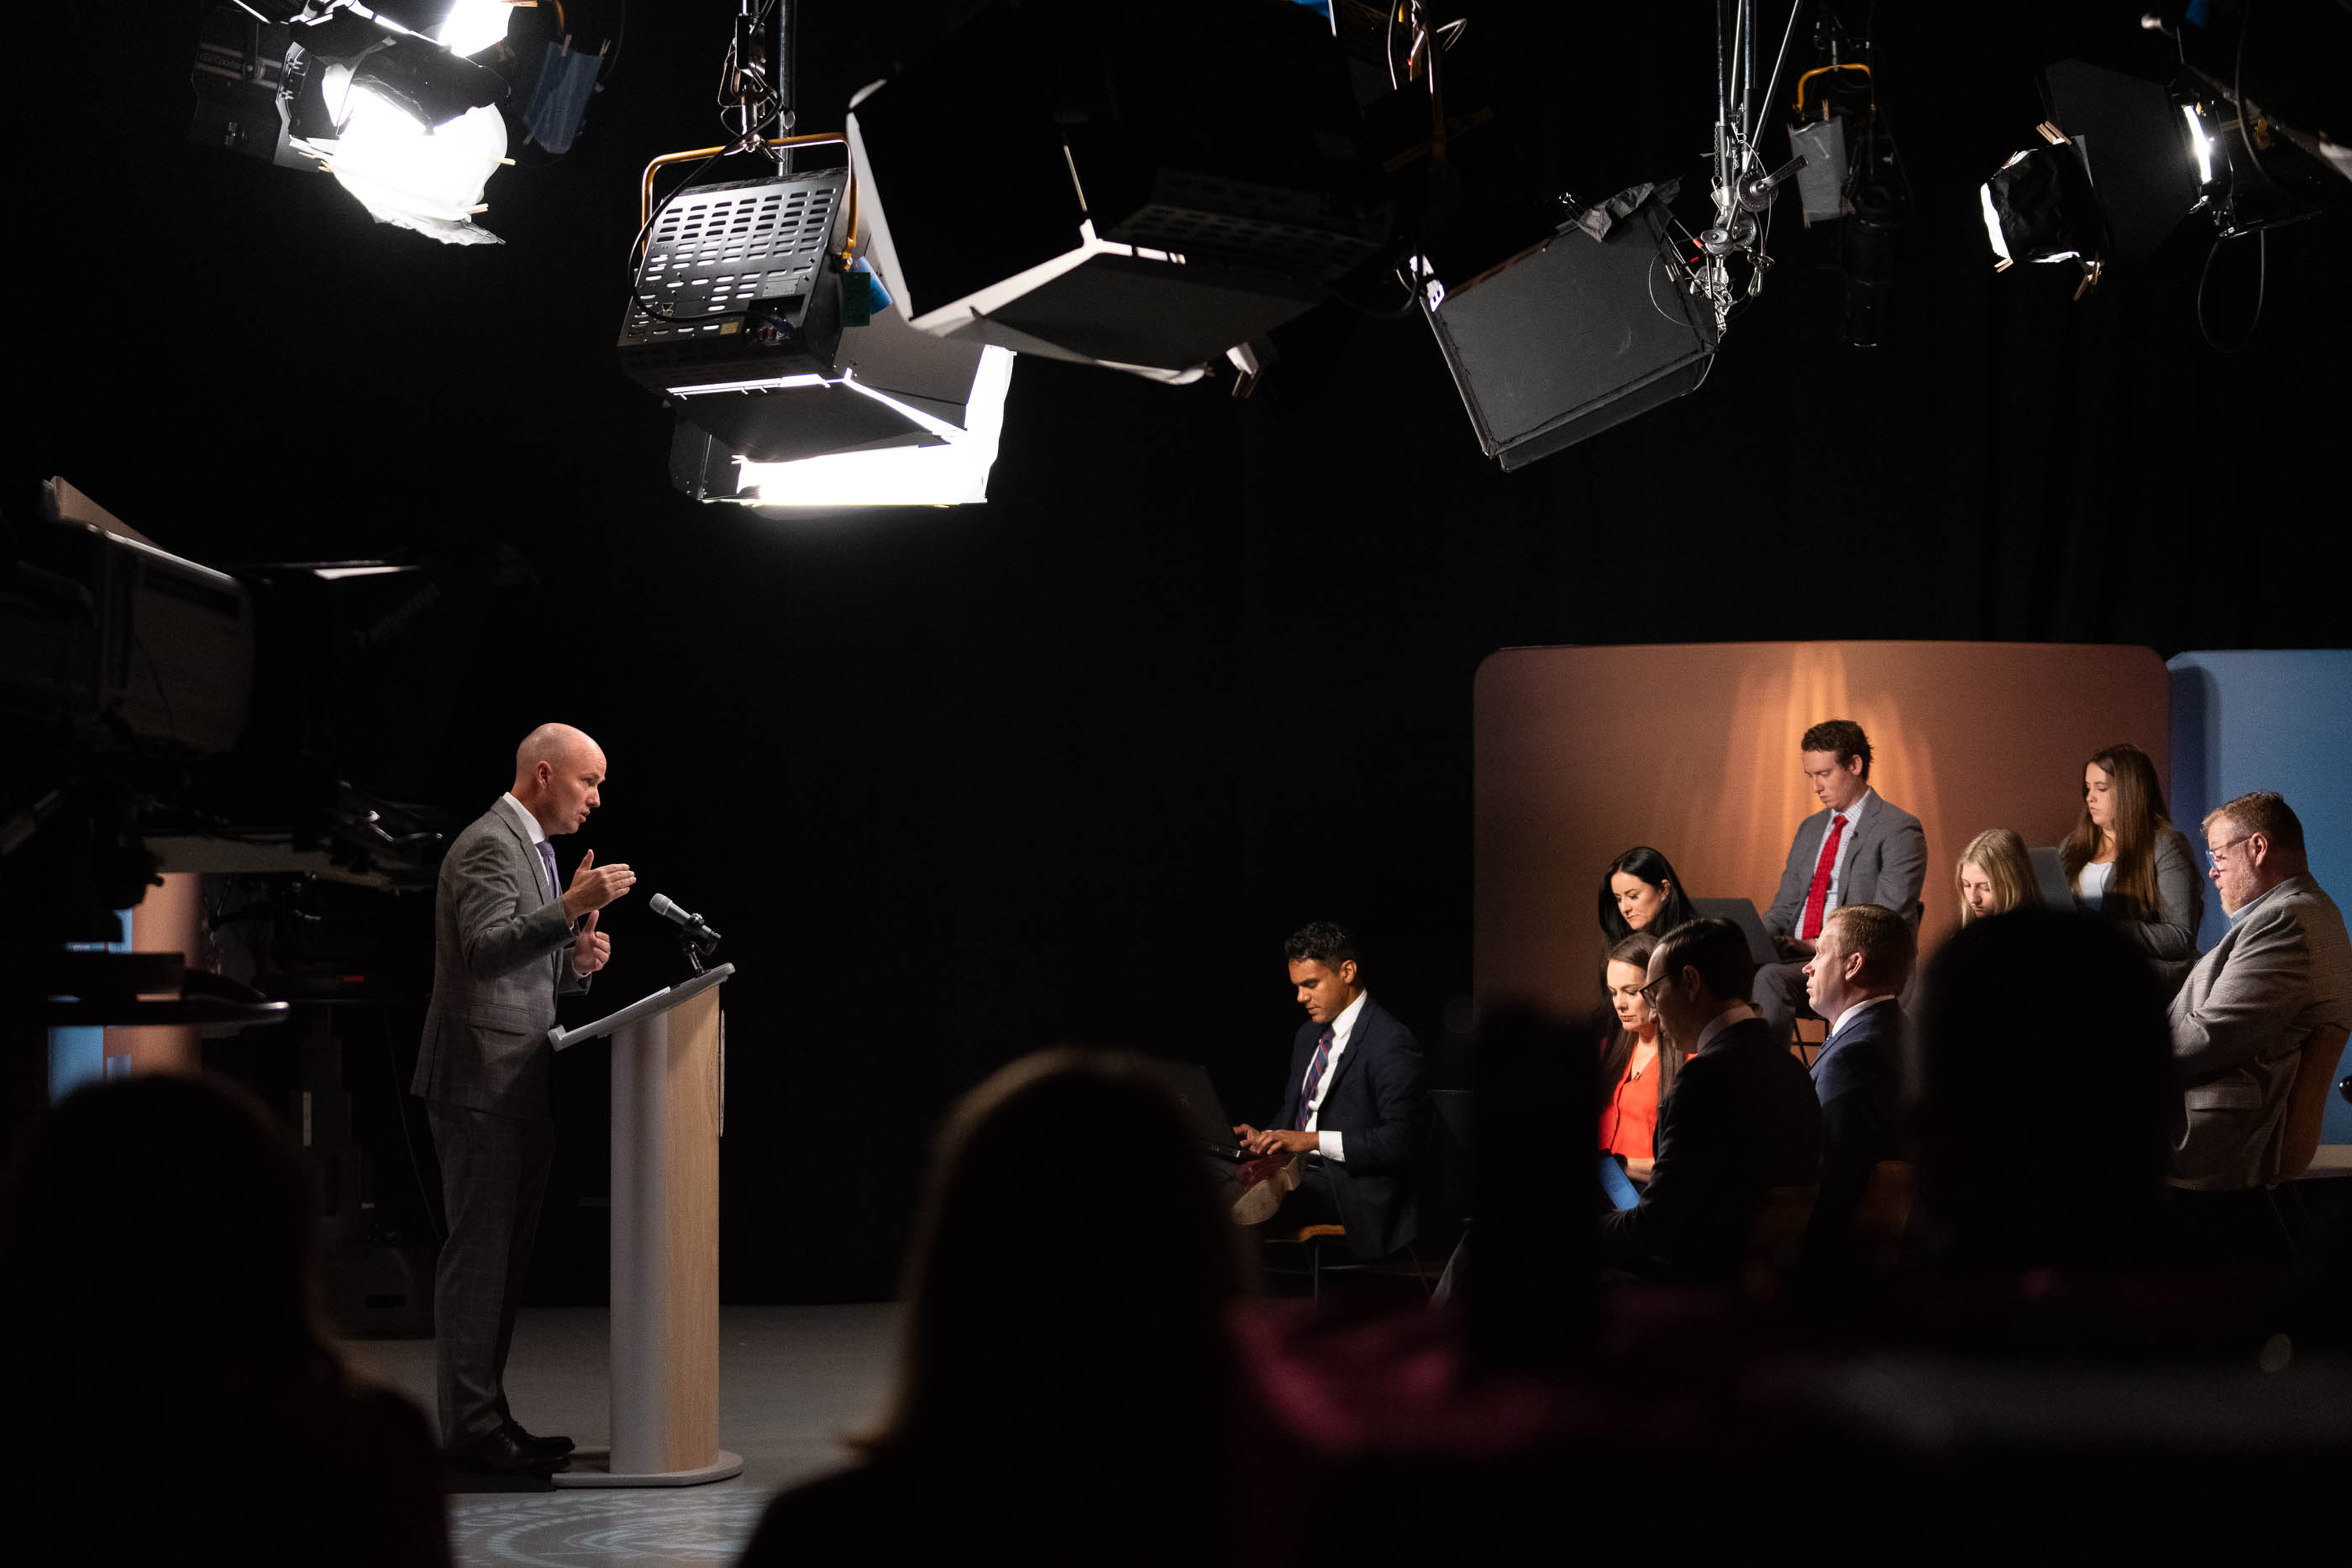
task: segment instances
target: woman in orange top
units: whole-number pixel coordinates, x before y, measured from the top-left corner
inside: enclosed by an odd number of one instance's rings
[[[1635,931],[1610,949],[1603,964],[1604,989],[1618,1026],[1601,1050],[1599,1083],[1601,1097],[1600,1149],[1619,1157],[1632,1180],[1645,1183],[1651,1173],[1655,1126],[1660,1107],[1682,1062],[1682,1053],[1661,1038],[1658,1017],[1641,995],[1649,960],[1659,938],[1646,931]]]

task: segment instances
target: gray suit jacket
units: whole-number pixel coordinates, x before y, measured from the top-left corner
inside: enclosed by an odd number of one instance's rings
[[[2352,943],[2338,909],[2307,875],[2288,879],[2245,907],[2216,945],[2197,963],[2171,1004],[2170,1021],[2175,1073],[2184,1090],[2174,1130],[2172,1173],[2179,1184],[2198,1190],[2242,1190],[2259,1184],[2264,1153],[2282,1117],[2303,1045],[2319,1026],[2352,1024]]]
[[[542,887],[539,857],[524,827],[509,808],[496,804],[457,836],[441,864],[436,888],[435,983],[412,1092],[429,1100],[503,1114],[536,1118],[550,1115],[549,1085],[552,1051],[544,1036],[556,1022],[556,994],[586,989],[586,980],[570,968],[573,932],[559,901],[550,901]]]
[[[1866,813],[1849,827],[1854,838],[1846,855],[1840,904],[1877,904],[1903,916],[1916,930],[1924,910],[1920,900],[1927,861],[1924,831],[1918,819],[1874,795]],[[1793,936],[1802,916],[1822,840],[1832,814],[1824,808],[1803,820],[1794,836],[1780,888],[1763,923],[1775,937]]]

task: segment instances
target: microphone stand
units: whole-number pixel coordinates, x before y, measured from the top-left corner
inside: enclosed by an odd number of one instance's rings
[[[705,973],[705,962],[715,951],[719,939],[715,936],[701,939],[693,931],[681,931],[680,937],[683,952],[693,973],[698,976]]]

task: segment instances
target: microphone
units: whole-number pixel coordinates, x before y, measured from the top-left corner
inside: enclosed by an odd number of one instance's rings
[[[720,940],[719,934],[707,926],[700,916],[689,912],[664,895],[656,893],[650,899],[651,912],[684,927],[688,935],[707,942],[715,943]]]

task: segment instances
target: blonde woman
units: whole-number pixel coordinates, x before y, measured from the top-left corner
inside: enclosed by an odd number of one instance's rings
[[[2008,828],[1990,828],[1978,835],[1965,848],[1955,869],[1961,925],[2025,906],[2038,907],[2042,900],[2029,854],[2021,836]]]

